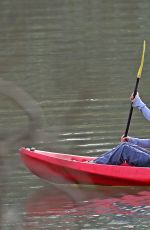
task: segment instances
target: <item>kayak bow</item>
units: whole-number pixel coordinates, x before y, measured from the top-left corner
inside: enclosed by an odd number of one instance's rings
[[[109,165],[89,163],[89,161],[94,159],[94,157],[90,157],[73,155],[57,153],[42,151],[34,149],[26,148],[22,147],[19,152],[24,163],[31,172],[41,178],[57,184],[72,184],[93,185],[97,185],[120,186],[146,186],[150,185],[150,168],[142,167],[125,166]]]

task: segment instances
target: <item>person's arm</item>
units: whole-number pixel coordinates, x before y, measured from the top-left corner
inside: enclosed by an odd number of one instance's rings
[[[138,108],[142,113],[146,120],[147,119],[149,122],[150,120],[150,109],[146,106],[145,102],[144,104],[143,102],[139,96],[139,94],[137,94],[135,98],[134,97],[133,101],[131,97],[132,105],[134,108]]]
[[[121,142],[126,142],[137,145],[144,148],[150,148],[150,139],[143,139],[131,137],[127,136],[129,137],[121,137]]]
[[[150,139],[143,139],[130,137],[129,138],[128,142],[139,146],[145,148],[150,148]]]
[[[132,105],[134,108],[138,108],[142,113],[145,118],[149,121],[150,121],[150,109],[146,106],[145,102],[144,104],[143,102],[139,96],[138,92],[136,96],[133,100],[133,95],[131,95],[130,99],[132,103]],[[128,142],[139,146],[145,148],[150,148],[150,139],[143,139],[131,137],[121,137],[121,142]]]

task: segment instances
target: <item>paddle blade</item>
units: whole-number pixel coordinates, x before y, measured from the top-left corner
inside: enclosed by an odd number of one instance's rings
[[[146,42],[144,39],[143,46],[143,50],[141,59],[141,63],[137,74],[137,78],[140,78],[141,76],[144,63],[145,52],[146,46]]]

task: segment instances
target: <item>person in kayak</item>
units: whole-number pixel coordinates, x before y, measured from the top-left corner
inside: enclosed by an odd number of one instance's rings
[[[116,165],[120,165],[126,163],[133,166],[144,167],[150,167],[150,152],[145,148],[150,148],[150,139],[143,139],[131,137],[121,137],[121,143],[116,147],[93,160],[91,163],[103,164]],[[132,105],[133,107],[138,109],[149,122],[150,120],[150,110],[146,105],[141,99],[138,93],[137,93],[136,97],[131,96],[130,101],[131,99]]]

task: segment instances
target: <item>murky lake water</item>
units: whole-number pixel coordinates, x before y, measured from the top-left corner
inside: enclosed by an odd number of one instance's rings
[[[128,99],[134,87],[138,67],[140,62],[143,40],[147,40],[147,47],[143,74],[140,84],[139,92],[146,103],[150,106],[150,79],[149,75],[150,69],[150,48],[149,44],[150,34],[150,4],[148,0],[143,1],[95,0],[33,0],[27,1],[11,0],[1,0],[0,5],[0,132],[0,194],[1,217],[0,226],[1,230],[53,229],[149,229],[150,203],[150,187],[139,187],[120,188],[106,187],[91,188],[69,187],[58,187],[50,185],[31,174],[23,165],[17,152],[20,147],[31,145],[44,150],[83,155],[96,156],[110,149],[117,144],[125,129],[129,110],[129,103]],[[150,124],[142,118],[139,113],[135,110],[130,129],[130,135],[149,138]]]

